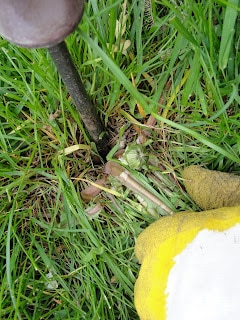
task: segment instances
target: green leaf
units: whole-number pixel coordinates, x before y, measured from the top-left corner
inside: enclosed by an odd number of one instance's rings
[[[219,146],[215,144],[202,135],[188,128],[183,125],[179,124],[167,119],[162,117],[157,114],[153,114],[153,115],[156,119],[169,125],[174,128],[178,129],[193,137],[197,140],[203,144],[207,146],[226,157],[227,158],[235,162],[240,164],[240,158],[232,154],[226,150]]]
[[[123,72],[111,58],[99,47],[97,43],[92,40],[86,33],[79,29],[79,33],[81,36],[97,54],[102,59],[105,64],[111,71],[122,85],[126,88],[129,92],[143,108],[148,115],[151,111],[151,109],[148,105],[144,97],[133,85]]]
[[[199,47],[198,43],[197,42],[193,37],[191,34],[185,27],[179,19],[176,16],[170,20],[170,22],[184,37],[186,39],[190,42],[195,46]]]
[[[235,27],[236,19],[238,14],[237,10],[231,7],[232,6],[227,6],[223,23],[222,33],[220,47],[218,63],[221,70],[225,69],[228,63],[229,59],[230,52],[232,47],[232,43],[235,30],[234,27]],[[234,4],[232,5],[238,6],[239,0],[229,0],[229,4]]]

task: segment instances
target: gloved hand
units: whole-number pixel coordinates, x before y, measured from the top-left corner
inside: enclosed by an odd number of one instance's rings
[[[164,217],[152,224],[138,236],[135,250],[136,255],[141,265],[140,273],[135,285],[135,305],[141,320],[224,320],[228,319],[238,320],[240,313],[240,278],[239,274],[240,266],[240,177],[214,172],[196,166],[192,166],[184,170],[183,176],[186,181],[186,188],[195,201],[203,208],[217,208],[199,213],[191,212],[185,212],[177,213],[172,216]],[[230,191],[221,191],[225,183]],[[233,202],[233,206],[218,208],[219,205],[229,205]],[[208,191],[209,197],[200,195]],[[235,191],[232,193],[231,185]]]

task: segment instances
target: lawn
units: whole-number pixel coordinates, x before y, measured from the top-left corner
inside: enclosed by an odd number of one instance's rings
[[[135,241],[140,232],[153,221],[172,211],[199,210],[186,193],[182,183],[181,173],[184,167],[193,164],[199,164],[206,168],[239,174],[240,124],[239,97],[240,25],[238,0],[198,1],[136,0],[87,0],[84,15],[77,29],[65,40],[87,91],[96,107],[108,133],[109,149],[107,160],[99,158],[96,147],[92,142],[47,50],[19,48],[0,38],[0,276],[0,319],[108,319],[138,319],[133,302],[134,284],[140,267],[134,254]],[[127,174],[126,180],[121,180],[114,170],[118,163]],[[105,179],[98,194],[95,187],[99,179]],[[109,174],[105,167],[106,160],[112,169]]]

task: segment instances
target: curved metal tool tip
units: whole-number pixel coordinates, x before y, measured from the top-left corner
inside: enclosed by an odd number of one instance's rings
[[[10,42],[22,47],[34,48],[45,47],[49,47],[61,42],[76,28],[82,17],[84,6],[84,0],[14,0],[0,0],[0,34]]]

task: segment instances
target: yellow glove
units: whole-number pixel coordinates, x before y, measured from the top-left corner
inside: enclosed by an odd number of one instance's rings
[[[231,206],[240,205],[240,177],[232,174],[216,171],[208,170],[196,165],[192,165],[184,169],[182,175],[186,189],[188,193],[191,197],[202,209],[206,210],[211,209]]]
[[[200,213],[190,212],[177,213],[172,216],[161,218],[142,232],[137,240],[135,251],[137,257],[141,265],[140,273],[135,285],[135,305],[141,320],[224,320],[228,319],[238,320],[240,313],[240,278],[239,274],[240,266],[240,200],[239,196],[235,207],[228,207],[205,211]],[[190,180],[188,174],[190,170],[193,185],[198,175],[192,175],[192,170],[197,171],[200,167],[192,166],[184,172],[184,178]],[[209,191],[210,171],[206,170],[207,174],[203,183],[209,178],[208,185],[203,188]],[[214,207],[214,203],[207,201],[207,206]],[[206,205],[200,202],[195,200],[202,208]],[[225,200],[229,201],[231,191]],[[214,190],[210,188],[212,194]],[[219,187],[220,182],[215,188]],[[215,172],[213,172],[216,180]],[[236,189],[236,193],[240,191]],[[217,198],[213,195],[213,199]]]

